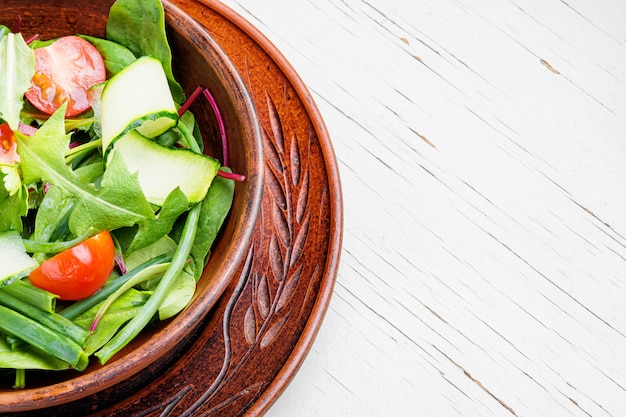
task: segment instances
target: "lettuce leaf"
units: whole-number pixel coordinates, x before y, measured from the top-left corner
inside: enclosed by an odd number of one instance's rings
[[[33,52],[25,42],[21,34],[14,34],[9,32],[0,37],[0,117],[7,122],[12,130],[17,130],[20,119],[20,112],[23,106],[23,94],[31,87],[31,79],[35,72],[35,57]]]

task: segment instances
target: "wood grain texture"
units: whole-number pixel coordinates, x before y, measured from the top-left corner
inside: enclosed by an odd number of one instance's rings
[[[492,416],[621,416],[626,414],[626,175],[626,44],[626,3],[619,1],[545,0],[492,2],[452,0],[297,0],[279,4],[266,0],[227,0],[223,1],[258,28],[281,50],[310,89],[324,118],[336,152],[342,179],[345,225],[341,265],[330,309],[310,354],[290,386],[266,415],[270,416]]]

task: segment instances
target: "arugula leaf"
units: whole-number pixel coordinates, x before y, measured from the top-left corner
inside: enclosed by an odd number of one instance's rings
[[[67,198],[59,187],[51,185],[48,189],[40,204],[36,218],[32,238],[34,240],[44,242],[54,241],[58,238],[65,238],[70,229],[66,229],[69,213],[74,203],[74,198]]]
[[[117,0],[110,8],[106,31],[106,38],[127,47],[136,57],[147,56],[152,56],[160,60],[165,71],[174,100],[180,105],[185,99],[183,89],[175,79],[172,71],[172,56],[165,29],[165,19],[163,6],[160,0],[145,0],[141,1],[131,0]]]
[[[22,170],[25,183],[47,182],[57,187],[61,194],[60,198],[74,201],[68,222],[71,233],[76,236],[86,233],[91,227],[98,231],[138,225],[135,248],[151,243],[168,233],[173,221],[168,216],[162,219],[157,216],[143,194],[136,175],[130,173],[120,156],[114,155],[110,164],[107,168],[98,187],[93,183],[84,182],[65,162],[64,154],[68,148],[70,137],[65,131],[63,122],[66,105],[64,103],[36,133],[29,137],[17,132],[18,148],[22,163]],[[180,214],[182,206],[178,197],[172,205]],[[40,207],[40,213],[46,207]]]
[[[157,216],[150,222],[148,231],[143,231],[140,227],[132,242],[126,252],[127,254],[144,247],[152,243],[169,233],[180,215],[189,209],[189,202],[185,194],[179,188],[175,188],[166,199]]]
[[[14,34],[9,32],[0,38],[0,115],[9,125],[12,130],[17,130],[20,119],[20,112],[23,106],[23,96],[26,91],[31,85],[31,79],[35,72],[35,58],[34,53],[25,42],[21,34]]]

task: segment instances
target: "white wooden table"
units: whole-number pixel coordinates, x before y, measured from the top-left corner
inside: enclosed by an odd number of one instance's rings
[[[303,366],[267,415],[277,416],[626,416],[626,2],[622,0],[366,0],[223,0],[265,34],[288,59],[312,93],[326,123],[337,157],[344,194],[344,240],[335,292],[320,332]]]

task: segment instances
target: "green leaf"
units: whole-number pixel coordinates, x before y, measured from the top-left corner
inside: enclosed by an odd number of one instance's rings
[[[179,119],[178,126],[179,130],[188,133],[188,135],[184,135],[187,141],[195,140],[195,147],[193,143],[188,143],[188,146],[193,149],[197,146],[199,152],[203,152],[204,148],[204,143],[200,129],[199,125],[196,122],[194,114],[187,110]]]
[[[15,193],[11,194],[5,185],[9,177],[11,177],[13,167],[0,167],[0,232],[10,230],[16,230],[20,233],[23,228],[22,217],[28,213],[28,191],[26,186],[20,183],[16,191],[14,188]],[[4,173],[7,168],[11,169],[10,173]]]
[[[81,37],[91,43],[100,53],[102,55],[107,73],[107,79],[108,79],[115,74],[127,66],[136,59],[135,55],[126,47],[114,41],[83,35],[78,35]]]
[[[196,281],[194,275],[184,269],[180,274],[166,295],[158,310],[159,318],[161,320],[165,320],[176,315],[186,307],[191,301],[195,292],[196,286]]]
[[[162,255],[172,255],[175,253],[177,245],[169,236],[164,236],[152,244],[142,248],[129,254],[125,258],[125,265],[128,270],[133,270],[139,267],[146,262],[147,262]]]
[[[139,291],[134,289],[130,289],[113,302],[105,314],[100,321],[94,332],[88,340],[85,350],[90,355],[92,354],[112,338],[119,328],[134,317],[149,298],[152,292],[146,291]],[[73,320],[78,325],[86,329],[89,329],[102,303],[100,303],[90,309]]]
[[[187,270],[183,270],[167,294],[158,311],[160,320],[164,320],[177,314],[189,304],[195,292],[196,286],[196,281],[194,275]],[[156,242],[146,247],[132,253],[124,260],[128,269],[134,269],[143,263],[158,256],[166,254],[174,255],[177,245],[170,237],[165,236]],[[160,276],[140,284],[143,289],[155,290],[161,278]]]
[[[35,225],[33,234],[31,238],[34,240],[46,242],[50,241],[54,241],[53,237],[65,237],[66,233],[60,233],[63,236],[58,236],[60,228],[66,226],[70,211],[74,203],[74,199],[66,197],[59,187],[52,185],[48,189],[40,204],[38,212],[35,221]]]
[[[64,103],[34,135],[28,137],[17,132],[18,148],[22,163],[22,170],[25,183],[46,182],[57,187],[61,194],[59,198],[71,200],[73,205],[68,221],[69,229],[74,236],[82,235],[91,228],[97,231],[110,230],[137,225],[138,229],[135,237],[142,245],[134,244],[135,248],[148,244],[167,234],[173,223],[171,219],[160,219],[146,200],[137,179],[136,175],[131,175],[122,160],[114,155],[110,164],[107,168],[98,187],[94,184],[84,182],[65,162],[64,155],[68,148],[70,138],[65,132],[63,120],[66,105]],[[176,206],[180,210],[180,204],[177,199]]]
[[[140,228],[126,252],[131,253],[136,250],[144,247],[154,242],[159,238],[169,233],[179,216],[189,209],[189,202],[185,194],[178,187],[169,194],[155,219],[150,222],[149,232],[139,233],[143,230]]]
[[[31,87],[31,79],[35,72],[35,57],[33,52],[26,44],[21,34],[14,34],[9,32],[0,38],[0,115],[9,125],[12,130],[17,130],[20,119],[20,112],[23,106],[23,95]]]
[[[17,349],[12,349],[11,345],[6,340],[6,335],[0,335],[0,368],[27,369],[60,370],[69,369],[69,364],[53,357],[47,354],[37,350],[26,344],[22,344]]]
[[[152,56],[160,60],[165,71],[174,100],[181,105],[185,98],[181,85],[174,78],[172,70],[172,56],[165,29],[165,21],[163,5],[160,0],[145,0],[141,1],[131,0],[117,0],[110,9],[106,30],[106,38],[127,47],[136,57],[147,56]]]
[[[218,176],[216,176],[205,198],[202,202],[202,206],[198,228],[191,252],[191,256],[193,260],[194,272],[196,279],[199,279],[208,260],[210,249],[224,221],[230,210],[232,204],[234,193],[234,181]]]

